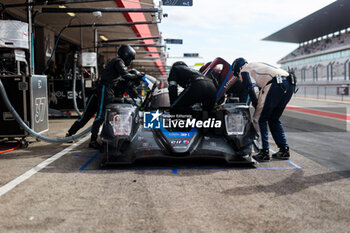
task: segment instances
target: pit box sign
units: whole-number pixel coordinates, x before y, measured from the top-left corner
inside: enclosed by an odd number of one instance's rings
[[[342,87],[337,87],[337,95],[348,96],[349,94],[349,87],[347,86],[340,86]]]
[[[184,53],[184,57],[193,57],[191,58],[199,57],[199,54],[197,53]]]
[[[32,128],[35,132],[40,133],[47,132],[49,127],[48,122],[48,105],[47,82],[47,77],[44,75],[33,75],[31,78],[30,86],[30,90],[31,96],[30,95],[31,103],[31,116]]]
[[[191,0],[162,0],[163,5],[166,6],[193,6],[193,1]]]
[[[164,41],[168,44],[183,44],[183,40],[181,39],[164,39]]]

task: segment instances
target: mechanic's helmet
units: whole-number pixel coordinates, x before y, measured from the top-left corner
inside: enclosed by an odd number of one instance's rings
[[[237,78],[238,76],[240,71],[243,66],[243,65],[248,63],[244,58],[240,57],[240,58],[235,59],[233,63],[232,62],[232,67],[233,73]]]
[[[129,66],[134,58],[135,60],[136,53],[134,49],[131,46],[127,45],[122,45],[118,50],[118,55],[124,62],[126,66]]]
[[[188,67],[186,63],[182,61],[179,61],[175,62],[172,66],[172,67],[179,66],[184,66]]]

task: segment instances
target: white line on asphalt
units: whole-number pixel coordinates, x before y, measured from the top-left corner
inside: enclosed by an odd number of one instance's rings
[[[35,174],[47,166],[63,156],[86,141],[87,141],[90,136],[87,136],[70,146],[66,148],[60,152],[45,160],[36,166],[26,172],[20,176],[14,179],[0,188],[0,196],[4,195],[5,194]]]

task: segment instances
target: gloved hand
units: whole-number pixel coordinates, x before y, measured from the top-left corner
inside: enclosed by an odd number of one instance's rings
[[[140,79],[141,78],[146,75],[145,74],[145,73],[137,71],[136,69],[132,69],[128,72],[135,75],[138,76],[136,77]]]
[[[140,85],[141,81],[142,80],[138,77],[134,78],[128,82],[130,83],[135,87]]]
[[[139,76],[141,78],[145,76],[145,73],[141,72],[140,71]]]

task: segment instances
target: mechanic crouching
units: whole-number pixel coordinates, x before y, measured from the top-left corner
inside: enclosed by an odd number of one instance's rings
[[[203,111],[211,112],[215,106],[216,96],[216,88],[212,80],[204,76],[196,70],[189,68],[183,61],[179,61],[174,63],[170,71],[168,79],[168,86],[170,102],[171,105],[170,112],[173,113],[192,114],[192,105],[197,103],[201,103]],[[178,96],[178,85],[185,89]]]
[[[71,126],[66,135],[67,137],[73,135],[89,121],[96,112],[96,118],[93,123],[91,133],[91,140],[88,146],[95,149],[100,149],[100,145],[97,141],[97,138],[100,127],[104,121],[104,114],[105,106],[113,101],[114,98],[122,96],[130,83],[139,79],[139,76],[145,75],[134,71],[128,72],[127,68],[135,58],[136,54],[135,50],[128,45],[122,45],[118,50],[118,57],[115,58],[109,61],[103,71],[101,78],[89,99],[88,103],[81,117]]]
[[[89,144],[89,147],[97,149],[100,149],[100,145],[97,141],[97,138],[100,127],[104,123],[104,118],[105,106],[113,102],[114,97],[119,97],[125,92],[129,82],[132,82],[140,78],[138,74],[129,72],[127,68],[135,58],[136,54],[134,49],[128,45],[122,45],[118,50],[118,57],[115,58],[109,61],[102,72],[101,78],[101,82],[99,94],[99,100],[96,118],[93,123],[91,133],[91,140]]]
[[[254,157],[256,160],[261,162],[270,161],[267,123],[268,124],[272,135],[275,142],[279,148],[278,152],[272,155],[272,157],[280,159],[289,159],[290,155],[286,137],[281,122],[279,120],[287,104],[290,100],[295,90],[296,80],[294,73],[286,71],[264,63],[249,63],[243,58],[237,58],[232,65],[234,75],[240,79],[243,87],[247,89],[251,100],[255,110],[253,118],[255,126],[258,124],[261,134],[262,148],[258,154]]]

